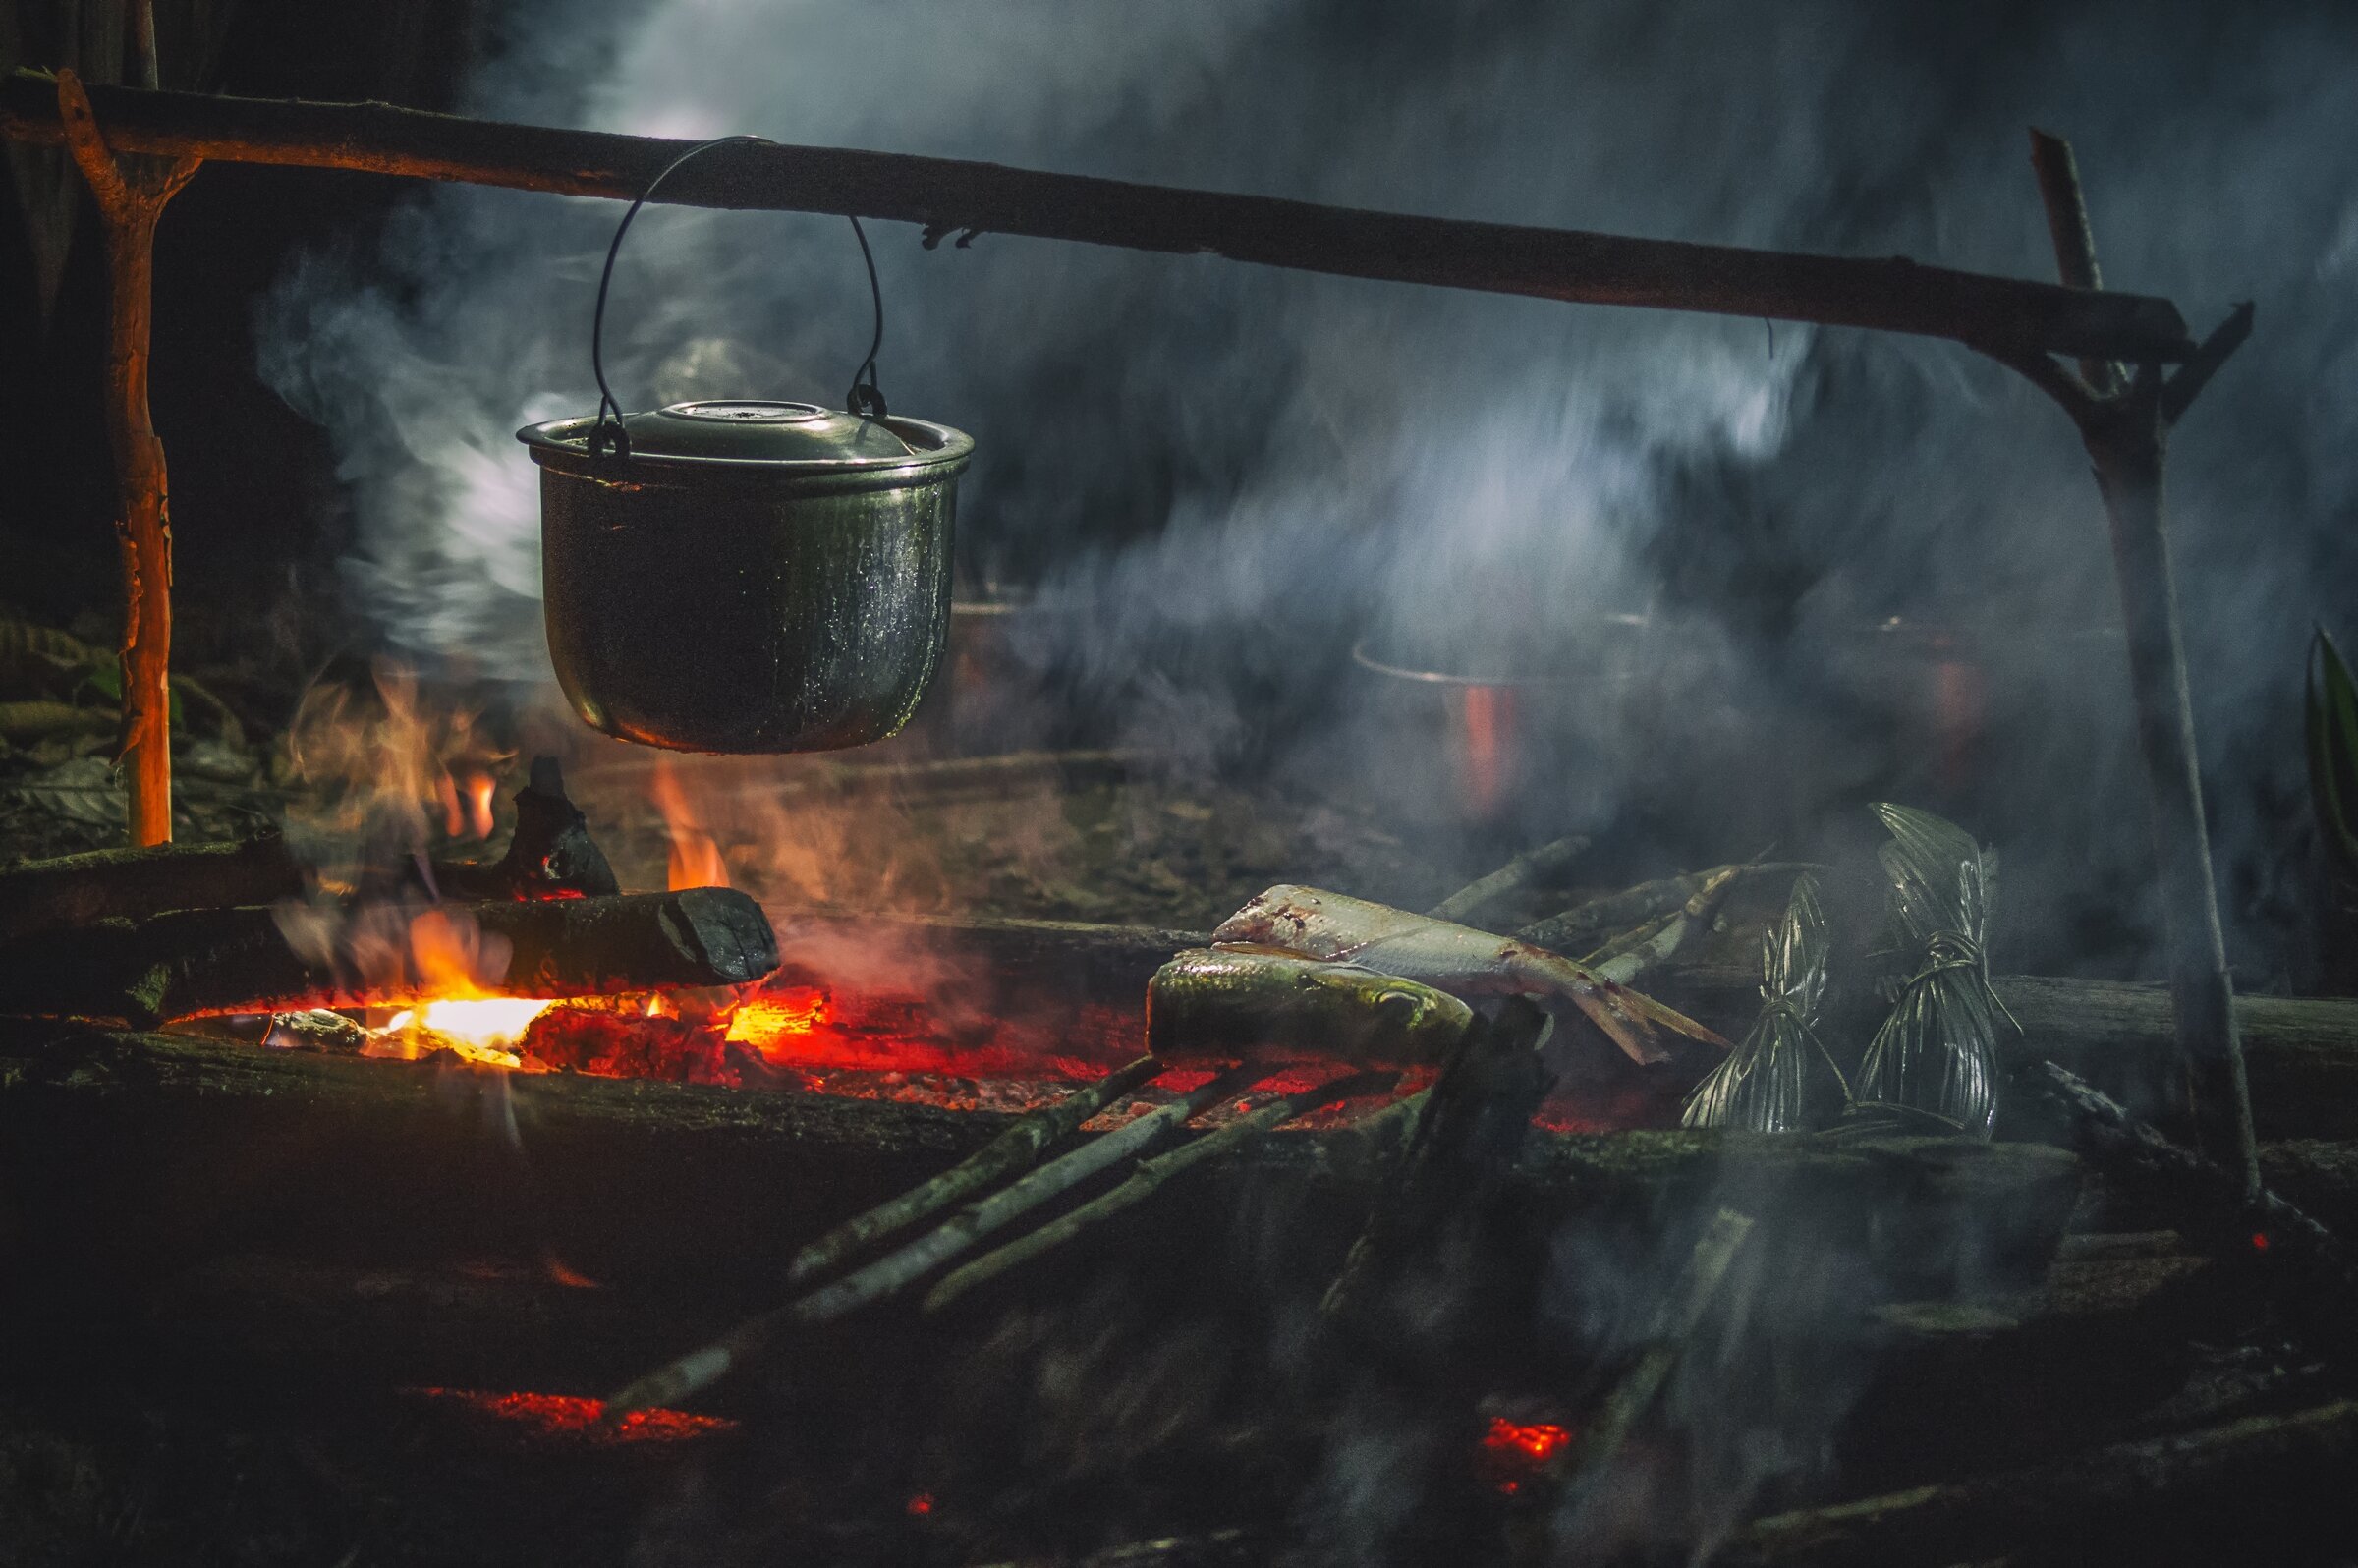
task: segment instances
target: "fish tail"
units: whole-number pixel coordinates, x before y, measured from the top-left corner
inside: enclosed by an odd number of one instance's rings
[[[1526,971],[1526,975],[1551,991],[1568,997],[1634,1061],[1645,1064],[1666,1059],[1667,1054],[1653,1038],[1658,1029],[1726,1048],[1731,1043],[1721,1035],[1641,992],[1599,976],[1571,960],[1557,958],[1552,962]]]
[[[1617,985],[1609,987],[1613,1000],[1636,1021],[1651,1028],[1666,1029],[1675,1034],[1726,1049],[1732,1043],[1718,1033],[1679,1012],[1638,991]]]
[[[1668,1052],[1653,1039],[1653,1032],[1618,1012],[1601,993],[1576,991],[1557,995],[1550,1011],[1560,1015],[1566,1004],[1577,1009],[1634,1062],[1642,1066],[1653,1065],[1668,1059]]]

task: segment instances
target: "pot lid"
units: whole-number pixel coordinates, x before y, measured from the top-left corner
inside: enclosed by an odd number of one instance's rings
[[[972,438],[947,427],[900,418],[870,419],[798,402],[739,399],[679,403],[654,411],[621,416],[631,460],[814,468],[841,472],[958,461],[971,454]],[[587,454],[595,418],[582,417],[526,427],[517,437],[535,449],[555,448],[576,455]]]

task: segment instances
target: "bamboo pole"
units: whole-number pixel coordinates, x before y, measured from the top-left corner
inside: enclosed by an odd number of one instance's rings
[[[922,224],[927,244],[982,231],[1233,259],[1351,277],[1445,286],[1572,302],[1636,306],[1874,328],[1947,338],[1999,353],[2052,352],[2175,363],[2193,351],[2182,317],[2170,302],[1925,266],[1902,257],[1835,257],[1474,221],[1450,220],[1041,172],[970,161],[855,150],[748,143],[713,150],[665,184],[663,200],[686,205],[820,212]],[[619,199],[637,199],[652,177],[694,143],[456,118],[375,104],[299,102],[112,88],[93,94],[110,140],[121,151],[380,173]],[[63,138],[47,79],[22,71],[0,81],[0,135],[51,143]]]
[[[172,560],[165,458],[151,421],[148,397],[153,236],[164,207],[200,166],[197,156],[182,152],[163,161],[111,150],[98,126],[85,89],[73,71],[60,71],[53,86],[60,133],[97,201],[109,270],[107,422],[118,489],[117,532],[123,571],[122,696],[122,757],[127,780],[130,837],[135,847],[164,844],[172,835],[169,678]]]
[[[1222,1073],[1172,1102],[1144,1113],[966,1206],[941,1225],[850,1275],[783,1307],[746,1320],[721,1337],[655,1370],[604,1401],[604,1418],[613,1422],[637,1410],[676,1404],[694,1396],[765,1353],[782,1335],[795,1328],[827,1323],[895,1293],[987,1236],[1052,1201],[1124,1158],[1142,1152],[1200,1113],[1233,1097],[1268,1073],[1265,1067],[1246,1065]]]

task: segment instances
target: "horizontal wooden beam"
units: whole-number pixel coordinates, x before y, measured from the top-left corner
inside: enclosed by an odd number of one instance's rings
[[[719,148],[682,169],[662,190],[662,201],[716,208],[795,210],[922,224],[929,242],[973,230],[1183,254],[1206,253],[1298,270],[1591,304],[1634,306],[1889,330],[1951,339],[1992,352],[2177,363],[2193,352],[2184,319],[2170,301],[1925,266],[1904,258],[1837,257],[1383,212],[1020,169],[981,162],[845,149],[747,143]],[[628,200],[693,142],[465,119],[370,103],[283,101],[90,86],[92,105],[109,146],[124,152],[377,173]],[[36,143],[62,140],[54,83],[46,76],[19,71],[0,81],[0,135]]]

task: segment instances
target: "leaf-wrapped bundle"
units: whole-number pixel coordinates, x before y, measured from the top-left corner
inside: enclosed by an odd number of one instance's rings
[[[1881,802],[1872,808],[1893,837],[1878,853],[1891,884],[1891,910],[1902,947],[1914,966],[1862,1061],[1856,1091],[1861,1103],[1882,1102],[1925,1111],[1954,1122],[1968,1135],[1989,1138],[1996,1113],[1996,1043],[2000,1022],[2014,1023],[1990,985],[1985,946],[1996,860],[1964,831],[1931,812]]]
[[[1805,874],[1795,882],[1783,917],[1765,931],[1762,942],[1762,1011],[1742,1039],[1696,1087],[1685,1102],[1681,1124],[1691,1128],[1727,1127],[1759,1132],[1798,1131],[1814,1126],[1827,1106],[1829,1088],[1847,1098],[1840,1072],[1816,1034],[1815,1026],[1825,986],[1828,947],[1827,924],[1815,878]]]

